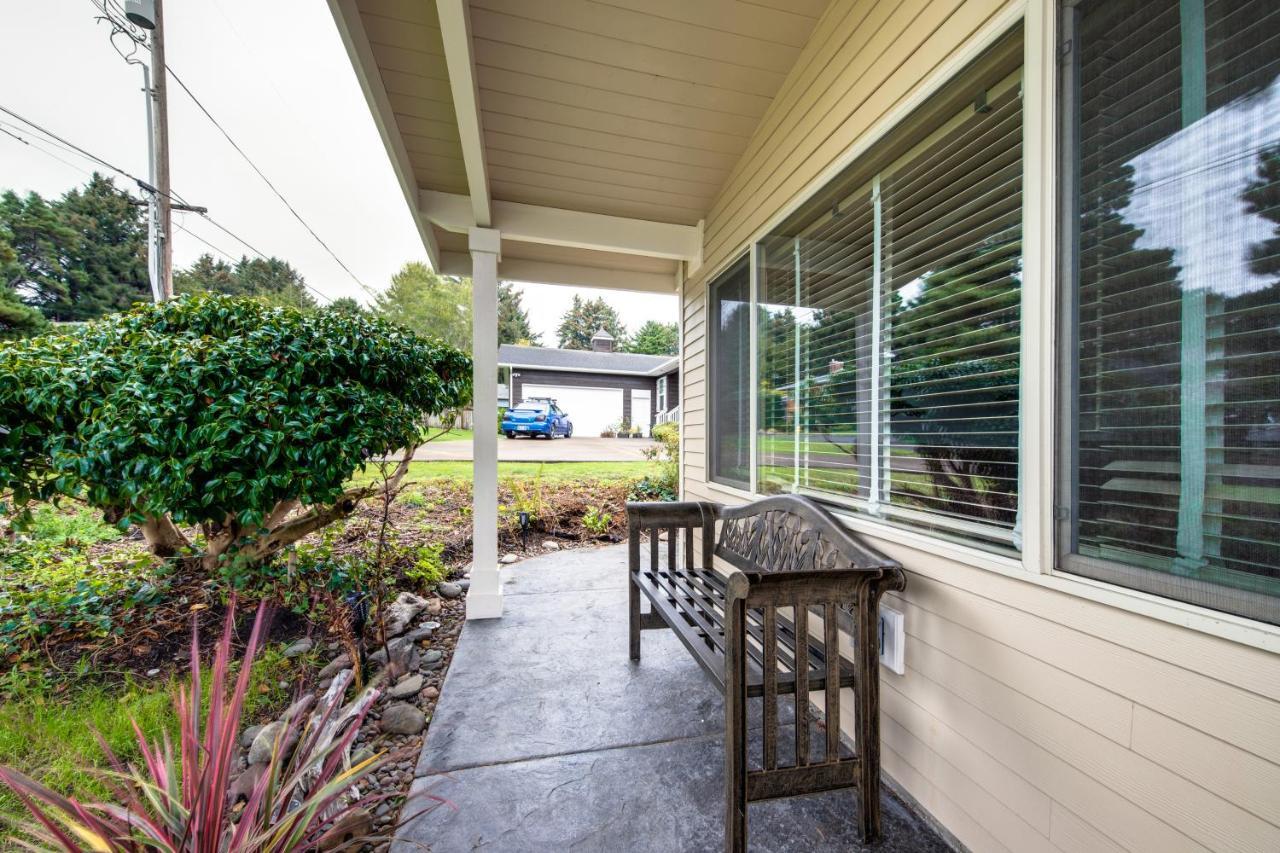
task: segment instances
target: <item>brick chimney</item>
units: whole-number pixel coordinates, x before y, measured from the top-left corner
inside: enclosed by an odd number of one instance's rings
[[[604,329],[600,328],[593,336],[591,340],[592,351],[597,352],[614,352],[615,338]]]

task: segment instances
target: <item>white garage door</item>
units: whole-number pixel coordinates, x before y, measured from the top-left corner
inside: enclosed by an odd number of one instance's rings
[[[574,426],[574,434],[584,436],[599,436],[602,431],[621,420],[623,416],[623,393],[622,389],[586,388],[527,384],[522,386],[521,392],[526,399],[537,397],[549,397],[555,399],[562,410],[566,412]]]

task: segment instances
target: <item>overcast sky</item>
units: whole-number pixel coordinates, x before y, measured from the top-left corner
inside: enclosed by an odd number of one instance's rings
[[[168,63],[365,286],[381,290],[403,262],[426,257],[327,6],[322,0],[168,0],[166,23]],[[140,69],[127,65],[110,45],[110,27],[96,22],[91,0],[3,0],[0,28],[0,103],[135,175],[147,175],[145,118]],[[310,285],[327,297],[352,296],[367,300],[358,284],[320,247],[181,91],[171,85],[170,115],[173,188],[191,203],[209,207],[210,215],[259,251],[284,258],[301,270]],[[85,181],[93,165],[76,155],[54,149],[6,115],[0,114],[0,128],[33,142],[28,146],[0,132],[0,188],[56,196]],[[250,251],[194,214],[174,214],[184,230],[175,234],[175,264],[183,267],[204,251],[235,258]],[[598,291],[530,284],[520,285],[535,329],[547,345],[555,342],[554,329],[575,292],[594,296]],[[632,330],[648,319],[675,322],[675,297],[604,291]]]

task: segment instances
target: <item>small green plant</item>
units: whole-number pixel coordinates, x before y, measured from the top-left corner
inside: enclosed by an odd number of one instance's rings
[[[444,543],[431,543],[417,547],[411,555],[412,561],[409,567],[403,572],[406,579],[424,588],[432,586],[448,578],[448,570],[443,561],[442,556],[444,548]]]
[[[679,496],[679,461],[680,445],[679,426],[674,423],[664,423],[653,427],[652,437],[657,441],[657,445],[645,449],[645,456],[654,462],[656,470],[633,484],[629,496],[631,500],[646,500],[675,501]]]
[[[414,508],[425,508],[433,505],[432,501],[420,492],[414,491],[405,491],[400,498],[400,502],[409,507]]]
[[[612,522],[612,515],[599,509],[598,507],[592,506],[587,508],[582,519],[583,524],[587,531],[596,536],[601,536],[608,532]]]

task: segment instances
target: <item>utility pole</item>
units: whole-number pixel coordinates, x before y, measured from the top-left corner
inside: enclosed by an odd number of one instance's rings
[[[167,99],[167,72],[165,60],[163,0],[155,0],[155,28],[152,34],[152,61],[153,93],[155,113],[155,145],[157,202],[159,207],[158,240],[160,296],[164,301],[173,297],[172,262],[172,218]]]

